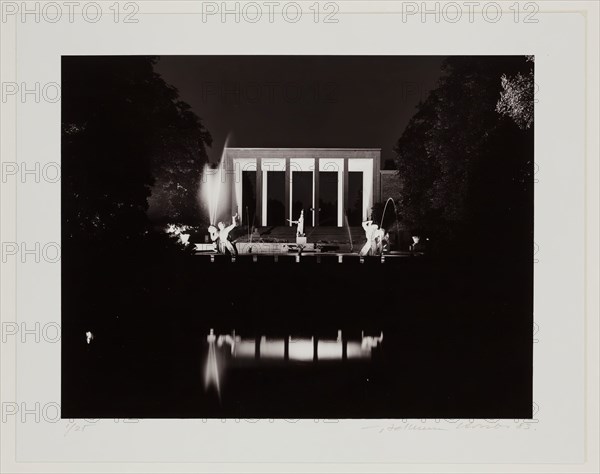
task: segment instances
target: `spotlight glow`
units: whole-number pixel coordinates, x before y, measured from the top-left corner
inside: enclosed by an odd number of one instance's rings
[[[203,171],[202,178],[200,183],[199,196],[208,209],[210,224],[216,224],[219,214],[219,206],[222,184],[226,177],[224,170],[225,162],[224,157],[228,146],[229,134],[226,139],[220,160],[216,168],[213,168],[210,163],[205,165]]]

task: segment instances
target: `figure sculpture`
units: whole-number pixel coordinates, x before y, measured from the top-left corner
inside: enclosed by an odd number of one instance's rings
[[[208,230],[210,238],[214,245],[215,249],[216,250],[220,252],[219,243],[218,241],[219,237],[219,233],[218,228],[213,225],[208,226]]]
[[[214,244],[216,250],[220,253],[224,254],[228,253],[235,256],[238,254],[236,247],[229,239],[229,232],[238,225],[236,221],[238,216],[237,213],[232,218],[232,225],[226,226],[222,221],[217,224],[217,226],[211,225],[208,228],[209,235],[211,240]]]
[[[297,224],[297,229],[296,236],[298,237],[302,237],[305,235],[304,232],[304,217],[303,210],[301,210],[298,220],[293,221],[295,220],[286,219],[292,224]]]
[[[379,228],[374,231],[373,246],[373,251],[372,255],[376,255],[378,256],[383,254],[383,250],[384,242],[386,234],[385,230],[383,228]]]
[[[376,238],[378,233],[377,232],[379,228],[377,224],[373,224],[373,220],[368,220],[364,222],[363,221],[362,226],[365,232],[366,242],[362,248],[359,253],[360,256],[372,255],[376,254],[377,250],[377,245]]]
[[[409,247],[409,250],[412,252],[417,252],[422,250],[422,246],[420,243],[420,237],[415,235],[416,236],[412,236],[413,245],[412,243]]]
[[[229,239],[229,232],[238,225],[236,221],[237,217],[237,212],[232,218],[232,224],[226,227],[222,221],[217,224],[218,230],[218,245],[220,253],[224,254],[229,253],[230,255],[237,256],[238,252],[235,246]]]

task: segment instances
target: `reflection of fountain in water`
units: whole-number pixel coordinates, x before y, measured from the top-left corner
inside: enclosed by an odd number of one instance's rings
[[[380,225],[380,229],[383,229],[383,225],[386,211],[388,205],[390,201],[392,202],[394,209],[396,232],[397,235],[396,238],[397,241],[400,237],[400,232],[398,220],[398,214],[395,202],[393,198],[389,197],[386,201],[382,214],[381,219]]]
[[[210,333],[207,337],[207,341],[209,345],[207,361],[205,369],[205,376],[204,385],[206,391],[212,384],[216,388],[219,399],[220,399],[220,394],[219,371],[217,363],[217,356],[215,344],[216,340],[213,329],[211,329]]]

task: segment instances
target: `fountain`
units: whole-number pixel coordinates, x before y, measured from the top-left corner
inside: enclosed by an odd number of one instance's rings
[[[390,201],[392,202],[394,208],[395,218],[396,234],[398,235],[396,236],[397,242],[400,237],[400,230],[398,220],[398,214],[394,199],[390,197],[386,200],[381,218],[380,227],[382,230],[383,228],[383,224],[387,207]]]
[[[226,139],[220,159],[216,167],[209,163],[205,164],[202,175],[198,197],[207,205],[210,223],[211,225],[215,225],[219,216],[219,204],[221,195],[222,185],[226,178],[225,168],[225,162],[224,158],[230,136],[229,134]]]
[[[348,234],[348,236],[350,244],[350,252],[353,252],[353,243],[350,228],[348,221],[347,214],[348,213],[344,213],[344,220]]]

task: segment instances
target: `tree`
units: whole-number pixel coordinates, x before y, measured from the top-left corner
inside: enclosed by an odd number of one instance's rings
[[[171,221],[194,224],[198,222],[203,211],[199,205],[197,194],[199,183],[204,165],[208,160],[204,145],[210,145],[212,141],[210,134],[204,129],[199,119],[191,110],[189,105],[181,101],[176,101],[177,115],[176,126],[168,127],[163,136],[163,148],[161,153],[156,155],[154,164],[156,180],[153,187],[149,203],[159,218],[167,218]]]
[[[519,72],[512,76],[502,75],[501,80],[502,90],[500,94],[500,98],[496,105],[497,112],[512,118],[519,127],[524,130],[529,128],[533,125],[534,113],[534,94],[535,90],[534,79],[534,73],[533,66],[527,73],[523,74]],[[533,56],[528,56],[527,61],[533,63]]]
[[[210,136],[188,105],[179,100],[177,89],[166,84],[153,68],[157,60],[153,57],[64,57],[62,64],[62,150],[63,242],[105,244],[109,242],[119,245],[142,238],[151,232],[152,226],[147,216],[148,200],[153,186],[158,186],[171,213],[196,201],[193,181],[199,178],[206,156],[205,146],[211,143]]]
[[[429,235],[446,246],[484,248],[520,238],[533,223],[521,215],[523,209],[532,214],[533,130],[521,130],[509,119],[499,114],[496,109],[502,88],[502,74],[515,75],[525,69],[527,63],[523,57],[451,57],[444,62],[443,73],[438,85],[420,105],[395,147],[402,190],[399,209],[405,224],[414,232]]]

